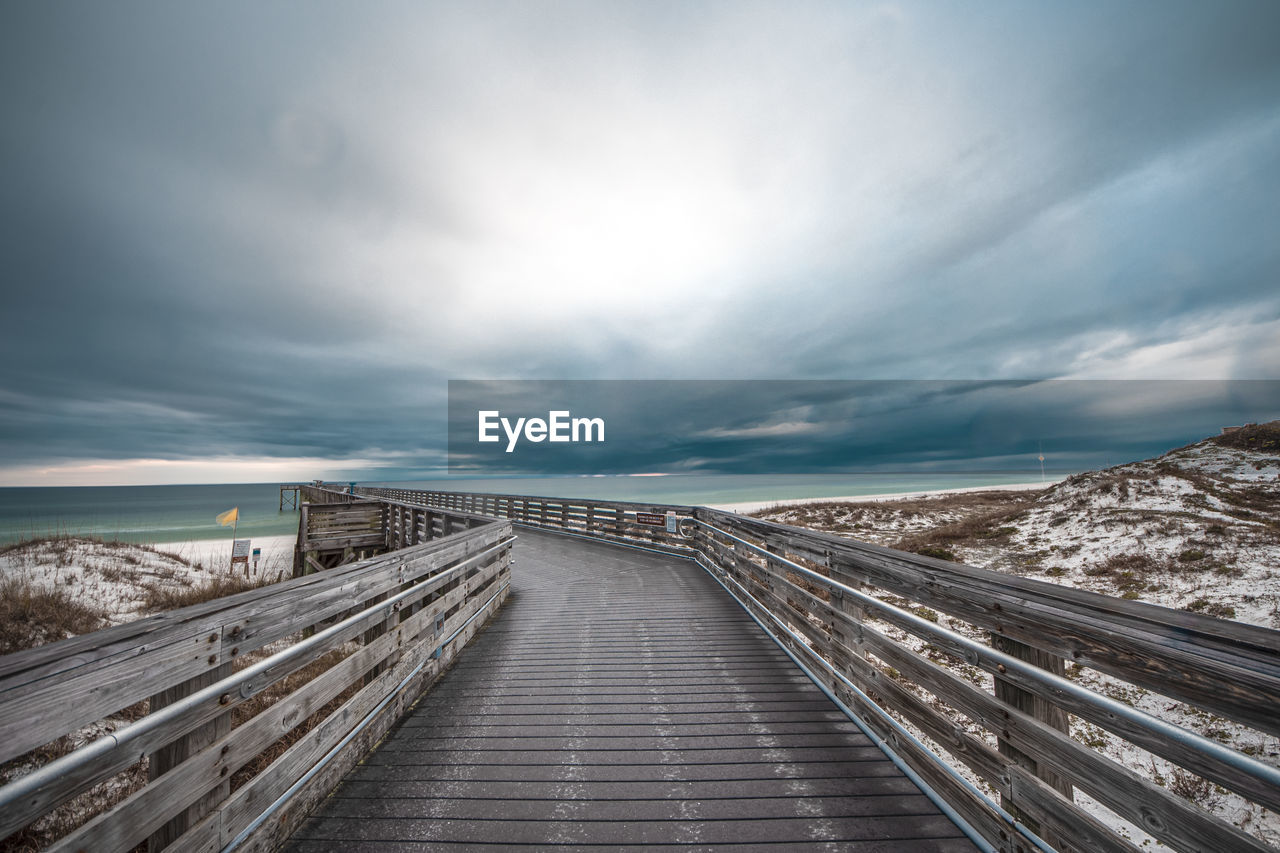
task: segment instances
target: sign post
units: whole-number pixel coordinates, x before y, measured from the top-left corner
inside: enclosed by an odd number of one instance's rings
[[[234,539],[231,562],[231,569],[233,573],[237,563],[243,563],[245,576],[249,577],[249,560],[251,548],[251,539]]]

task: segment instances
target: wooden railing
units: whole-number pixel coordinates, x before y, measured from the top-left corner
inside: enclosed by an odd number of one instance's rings
[[[693,507],[642,503],[494,494],[445,492],[357,486],[357,495],[396,501],[407,505],[440,508],[479,517],[504,518],[529,527],[550,529],[628,545],[643,545],[686,555],[692,554],[689,543],[674,531],[668,531],[666,517],[669,512],[677,517],[692,514]]]
[[[479,525],[491,523],[491,517],[449,510],[440,511],[390,500],[372,500],[325,489],[305,487],[294,559],[294,576],[325,570],[390,550],[405,548]]]
[[[1065,587],[852,541],[845,538],[709,509],[552,498],[364,488],[361,493],[509,519],[517,524],[663,550],[695,558],[723,584],[815,677],[973,829],[998,850],[1029,850],[1043,841],[1063,851],[1136,851],[1137,847],[1075,802],[1079,790],[1174,850],[1270,850],[1274,848],[1069,735],[1069,719],[1084,720],[1185,771],[1274,811],[1280,809],[1280,771],[1079,684],[1085,667],[1249,727],[1265,738],[1280,733],[1280,632]],[[636,513],[664,516],[674,513],[676,530],[635,523]],[[972,782],[979,779],[1000,795],[997,804]]]
[[[376,512],[382,526],[368,544],[392,549],[378,556],[0,658],[0,762],[8,762],[66,737],[79,738],[105,718],[132,707],[134,720],[0,788],[0,839],[86,793],[117,781],[120,773],[147,764],[145,785],[53,843],[53,850],[126,851],[149,839],[152,850],[171,844],[175,850],[271,849],[386,731],[505,600],[509,581],[511,524],[384,502],[362,502],[360,513]],[[306,487],[312,521],[324,517],[330,506],[351,506],[333,493]],[[247,766],[257,769],[249,779],[236,772]]]

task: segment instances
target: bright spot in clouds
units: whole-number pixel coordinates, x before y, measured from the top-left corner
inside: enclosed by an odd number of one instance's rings
[[[84,4],[16,3],[0,31],[0,94],[11,113],[3,138],[0,244],[9,322],[0,351],[0,482],[291,478],[295,462],[420,473],[442,460],[447,378],[987,379],[1073,377],[1270,378],[1279,376],[1280,4],[1273,1],[1035,4],[997,0],[974,7],[929,2],[392,4]],[[672,468],[696,468],[708,455],[684,445]],[[802,420],[763,411],[755,424]],[[189,460],[190,470],[142,460]]]

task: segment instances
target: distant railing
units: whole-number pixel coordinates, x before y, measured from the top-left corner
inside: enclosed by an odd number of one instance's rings
[[[391,550],[404,548],[434,539],[446,537],[458,531],[492,523],[491,517],[449,510],[440,511],[390,500],[374,500],[324,488],[307,486],[302,489],[304,503],[299,506],[300,520],[294,558],[294,576],[331,568]]]
[[[1140,849],[1075,803],[1076,788],[1175,850],[1272,850],[1266,844],[1069,735],[1069,716],[1085,720],[1174,765],[1272,810],[1280,810],[1280,771],[1223,745],[1149,715],[1067,678],[1067,659],[1275,737],[1280,729],[1280,632],[989,571],[706,508],[523,496],[364,488],[360,494],[508,519],[516,524],[675,553],[693,558],[717,578],[837,700],[854,712],[870,735],[884,744],[957,815],[998,850],[1029,850],[1046,843],[1062,851],[1135,851]],[[997,804],[955,769],[961,764],[1000,795]],[[957,672],[987,675],[988,689]],[[939,625],[939,612],[954,619],[950,628]]]
[[[357,495],[396,501],[403,504],[445,509],[478,517],[505,518],[522,525],[549,529],[633,546],[642,545],[686,555],[693,553],[689,542],[668,528],[667,514],[671,512],[673,518],[689,516],[694,507],[627,502],[495,494],[444,492],[372,487],[356,487]]]
[[[137,720],[81,746],[0,789],[0,840],[148,758],[148,781],[122,801],[59,838],[50,850],[126,851],[149,839],[151,850],[171,845],[177,850],[272,849],[372,746],[506,599],[509,581],[511,526],[508,522],[353,498],[305,486],[304,504],[300,540],[313,556],[365,549],[387,553],[316,571],[289,580],[0,658],[0,762],[7,762],[144,701]],[[232,776],[252,761],[261,768],[232,791]]]

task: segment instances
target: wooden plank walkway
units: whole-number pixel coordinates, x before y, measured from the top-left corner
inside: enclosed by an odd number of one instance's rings
[[[449,850],[524,844],[561,850],[650,849],[973,851],[973,844],[816,688],[703,569],[686,560],[543,533],[518,531],[511,596],[495,623],[477,637],[442,680],[293,837],[290,851]]]

